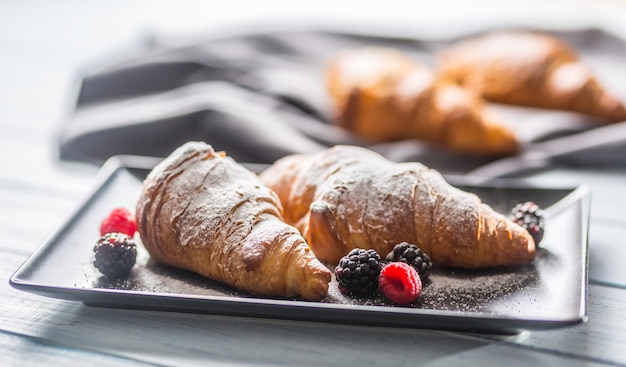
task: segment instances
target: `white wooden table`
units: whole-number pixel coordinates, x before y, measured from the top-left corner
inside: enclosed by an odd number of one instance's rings
[[[384,8],[361,6],[357,15],[354,1],[328,11],[329,4],[305,3],[297,10],[288,3],[263,2],[246,4],[236,1],[207,3],[148,1],[113,2],[45,1],[0,2],[0,239],[0,276],[5,280],[0,286],[0,366],[204,365],[360,365],[383,366],[430,365],[536,366],[541,365],[578,366],[626,365],[626,203],[626,169],[547,172],[542,179],[590,183],[593,194],[590,231],[590,270],[587,323],[553,331],[527,332],[511,337],[492,337],[445,332],[189,314],[94,308],[75,302],[51,299],[15,290],[8,285],[9,277],[56,227],[62,224],[90,191],[99,167],[58,161],[55,137],[64,115],[70,111],[81,68],[117,50],[131,50],[134,42],[153,31],[176,36],[196,30],[220,29],[252,19],[294,21],[294,14],[307,15],[306,21],[324,20],[354,22],[378,19],[381,24],[409,23],[411,12],[397,10],[401,4],[414,8],[415,19],[432,23],[438,16],[467,21],[468,13],[458,4],[451,6],[444,2],[436,8],[400,2],[387,2]],[[565,23],[596,22],[625,33],[626,5],[619,1],[596,1],[594,6],[572,1],[564,10],[562,1],[521,5],[513,2],[509,8],[493,3],[493,13],[502,12],[499,22],[554,19]]]

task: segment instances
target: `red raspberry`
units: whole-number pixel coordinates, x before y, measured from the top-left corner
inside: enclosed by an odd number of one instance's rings
[[[134,216],[127,209],[123,208],[116,208],[101,222],[100,229],[100,235],[103,236],[108,233],[116,232],[123,233],[128,235],[132,238],[136,231],[136,224]]]
[[[378,280],[379,290],[391,301],[398,304],[408,304],[414,301],[419,297],[422,287],[422,282],[416,270],[411,266],[403,262],[392,262],[383,267]]]

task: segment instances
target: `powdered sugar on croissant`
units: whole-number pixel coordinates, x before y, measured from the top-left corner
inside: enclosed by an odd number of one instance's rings
[[[144,182],[143,190],[137,204],[136,212],[138,228],[143,243],[153,259],[168,265],[193,271],[210,278],[254,294],[311,299],[319,299],[327,294],[331,273],[315,256],[297,229],[282,222],[282,207],[276,195],[260,183],[257,176],[222,153],[216,153],[211,146],[200,142],[190,142],[179,148],[153,169]]]
[[[283,158],[261,174],[261,180],[278,194],[284,206],[286,221],[298,227],[319,259],[333,265],[352,248],[372,248],[382,254],[389,252],[395,244],[405,241],[415,244],[427,252],[433,261],[443,265],[467,268],[476,268],[527,263],[533,260],[535,253],[535,244],[527,231],[482,202],[476,195],[462,191],[448,184],[438,172],[418,163],[394,163],[367,149],[349,146],[338,146],[313,155],[294,155]]]

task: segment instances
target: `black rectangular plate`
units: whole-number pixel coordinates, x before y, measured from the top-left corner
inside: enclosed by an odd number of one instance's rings
[[[243,293],[190,272],[169,268],[152,261],[146,251],[139,244],[137,262],[127,280],[110,281],[100,275],[93,265],[93,246],[99,237],[99,223],[113,208],[122,206],[133,210],[141,188],[142,180],[156,161],[150,158],[130,156],[119,156],[111,159],[103,166],[98,183],[89,197],[63,225],[32,254],[10,279],[10,284],[17,289],[49,297],[79,301],[92,306],[159,310],[329,322],[333,322],[505,334],[517,333],[523,330],[551,329],[576,324],[586,319],[587,261],[587,238],[589,215],[590,193],[587,186],[559,187],[531,185],[521,180],[495,180],[479,182],[466,177],[447,177],[448,181],[460,188],[475,193],[498,211],[507,212],[518,202],[532,200],[545,209],[547,225],[546,234],[534,262],[530,265],[471,271],[440,268],[434,268],[429,281],[425,282],[419,302],[410,306],[393,306],[380,297],[358,299],[347,297],[339,293],[333,279],[327,298],[319,302],[258,297]],[[250,166],[253,171],[263,167]]]

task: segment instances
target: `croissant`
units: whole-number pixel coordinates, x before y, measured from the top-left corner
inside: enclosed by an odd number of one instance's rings
[[[419,163],[395,163],[368,149],[351,146],[336,146],[321,152],[309,155],[289,155],[277,161],[260,175],[261,181],[277,193],[284,206],[285,221],[294,225],[301,231],[319,260],[333,265],[353,248],[372,248],[384,256],[397,244],[404,241],[415,244],[430,256],[433,262],[446,266],[466,268],[478,268],[528,263],[535,258],[535,243],[527,230],[498,213],[474,195],[451,186],[438,172]]]
[[[177,149],[151,171],[144,181],[142,191],[136,207],[136,219],[141,241],[153,259],[167,265],[196,272],[204,276],[254,294],[270,296],[293,297],[316,300],[326,295],[331,277],[330,272],[315,256],[297,229],[282,221],[282,207],[278,198],[271,190],[261,184],[257,176],[221,152],[217,154],[210,145],[199,142],[190,142]]]
[[[608,122],[612,122],[626,120],[626,110],[623,104],[604,89],[588,68],[579,58],[575,50],[557,38],[549,35],[530,32],[498,32],[460,41],[441,52],[439,60],[440,70],[444,77],[468,87],[483,95],[486,99],[496,102],[524,106],[566,110],[595,116]]]
[[[401,52],[381,47],[365,47],[340,53],[330,61],[326,69],[326,83],[334,108],[333,122],[374,143],[406,139],[419,139],[455,151],[480,156],[497,156],[513,154],[519,149],[519,144],[513,132],[505,125],[486,107],[483,99],[476,93],[444,80],[440,80],[432,70],[414,61]]]

